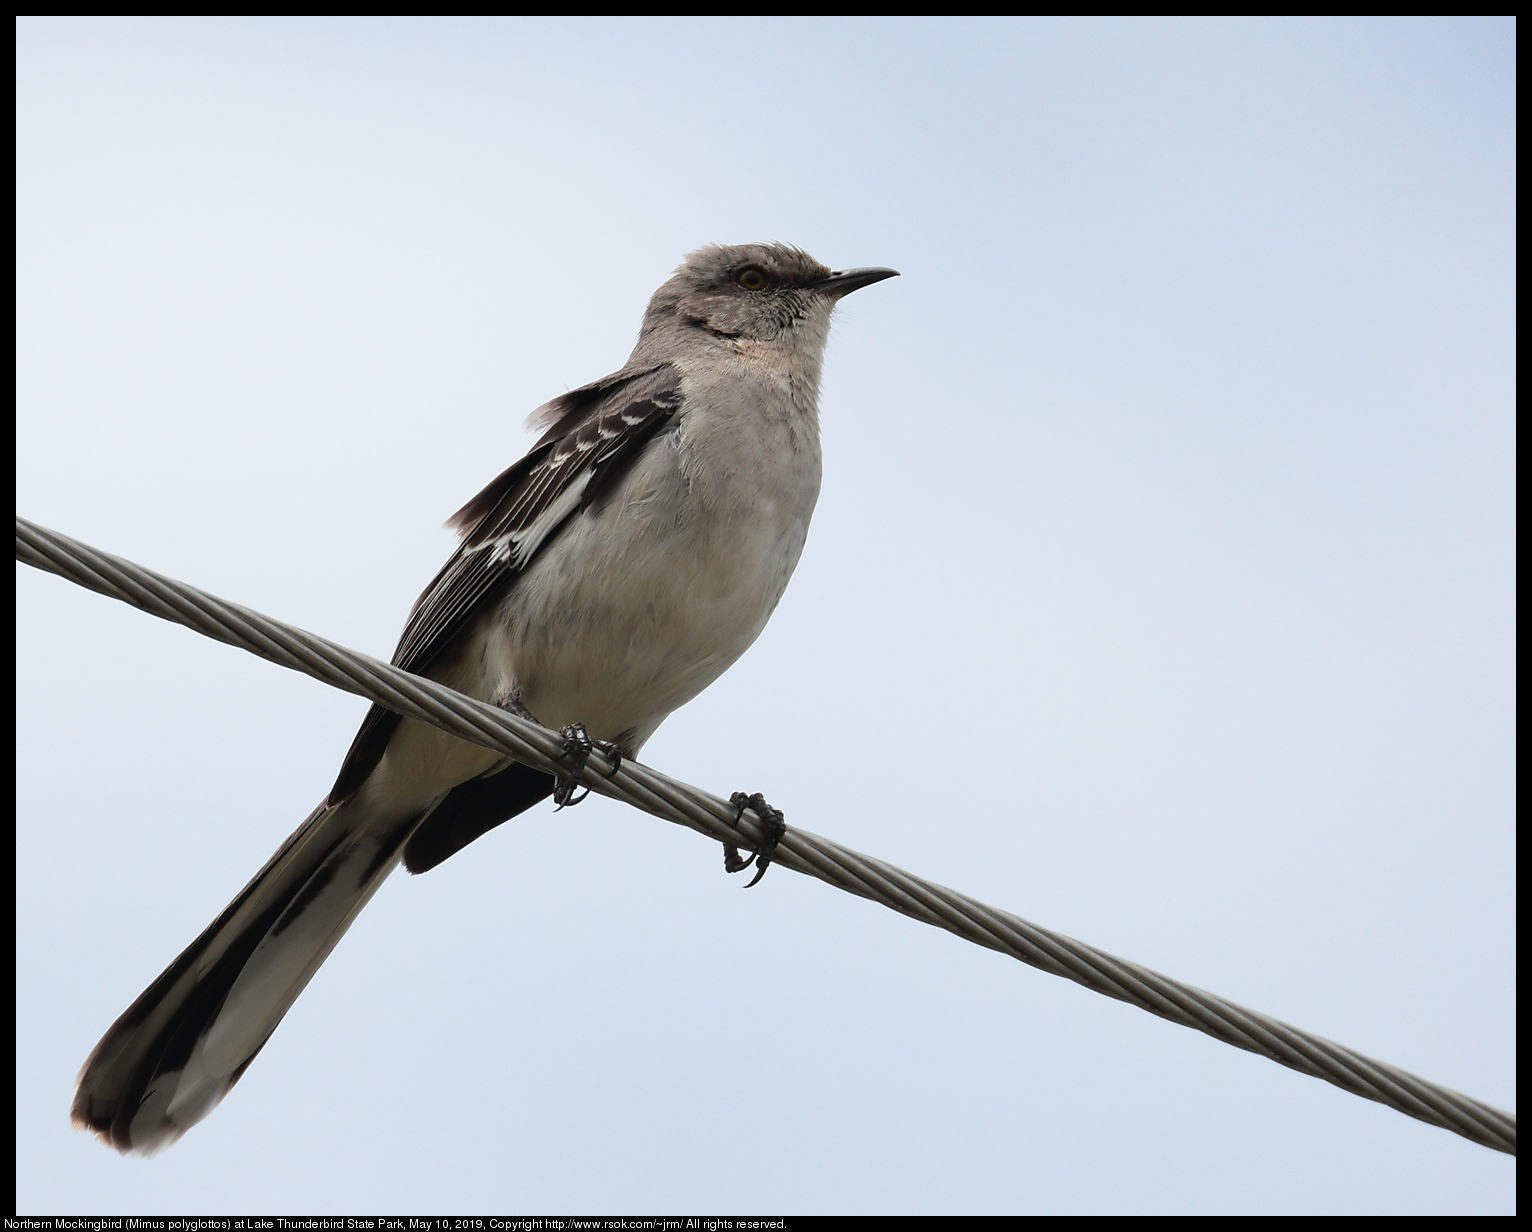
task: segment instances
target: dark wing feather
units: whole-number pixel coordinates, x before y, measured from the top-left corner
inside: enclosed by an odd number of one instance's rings
[[[679,373],[669,364],[635,371],[626,370],[558,398],[542,414],[558,418],[528,454],[494,480],[448,522],[464,535],[460,546],[416,602],[391,662],[416,674],[428,671],[485,606],[499,599],[572,517],[609,492],[629,469],[645,447],[680,411]],[[378,763],[400,716],[375,704],[362,723],[328,799],[332,805],[351,797]]]
[[[426,872],[500,824],[551,795],[555,786],[555,777],[514,762],[499,772],[470,780],[455,787],[426,816],[404,846],[403,858],[406,869],[413,874]]]

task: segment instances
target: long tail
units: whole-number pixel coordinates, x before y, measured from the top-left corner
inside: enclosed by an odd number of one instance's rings
[[[357,815],[357,805],[318,807],[215,921],[145,991],[108,1031],[86,1062],[78,1079],[71,1119],[122,1152],[151,1153],[166,1146],[210,1112],[232,1088],[356,916],[397,864],[400,850],[419,814],[390,823]]]

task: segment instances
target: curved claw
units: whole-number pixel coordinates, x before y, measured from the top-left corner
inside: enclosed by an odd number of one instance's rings
[[[741,859],[737,848],[725,845],[725,869],[730,873],[742,871],[754,862],[757,869],[755,876],[744,888],[751,888],[761,880],[771,862],[777,847],[786,830],[783,813],[768,804],[760,793],[735,792],[729,799],[736,809],[734,823],[737,827],[747,806],[755,812],[762,825],[763,837],[759,850],[749,859]]]
[[[573,761],[572,772],[567,779],[559,778],[554,794],[557,810],[581,803],[590,793],[588,786],[578,797],[573,794],[582,785],[581,776],[591,753],[599,748],[613,763],[606,777],[613,778],[622,765],[622,751],[616,743],[594,739],[589,736],[583,724],[575,722],[560,729],[560,734],[564,739],[563,754]]]
[[[581,803],[590,793],[589,787],[585,787],[583,792],[577,796],[573,796],[573,792],[581,785],[576,778],[559,780],[554,792],[554,797],[556,805],[555,812]]]

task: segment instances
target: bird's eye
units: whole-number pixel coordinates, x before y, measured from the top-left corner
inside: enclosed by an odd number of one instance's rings
[[[753,291],[762,289],[768,282],[766,274],[760,268],[751,266],[742,270],[735,276],[735,280],[742,288]]]

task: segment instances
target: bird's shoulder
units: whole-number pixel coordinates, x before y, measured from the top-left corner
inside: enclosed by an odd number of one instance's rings
[[[555,398],[533,413],[531,422],[546,429],[528,453],[494,479],[447,522],[461,534],[460,545],[415,602],[391,662],[404,670],[422,674],[457,647],[461,635],[506,591],[577,513],[602,501],[642,455],[644,448],[676,420],[685,402],[682,373],[670,363],[631,366]],[[399,718],[375,704],[364,721],[331,792],[332,804],[350,797],[377,765]]]
[[[663,363],[625,369],[555,398],[536,411],[529,422],[546,429],[528,453],[492,481],[447,522],[462,538],[457,551],[418,599],[395,654],[395,664],[413,671],[422,671],[486,594],[515,578],[551,542],[568,518],[602,500],[629,470],[646,445],[675,420],[685,404],[682,374],[673,364]]]

